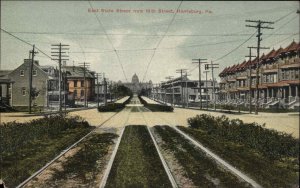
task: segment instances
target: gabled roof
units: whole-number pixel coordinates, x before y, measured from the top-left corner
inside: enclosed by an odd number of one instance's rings
[[[266,60],[271,58],[271,55],[272,57],[275,52],[275,49],[273,48],[265,57]]]
[[[267,62],[271,59],[273,59],[284,53],[290,52],[293,51],[299,51],[300,49],[300,42],[298,43],[297,43],[294,41],[285,48],[283,49],[281,46],[280,48],[276,50],[273,48],[270,52],[265,55],[266,54],[262,54],[262,56],[260,56],[260,64],[263,63],[269,63]],[[241,64],[237,64],[224,68],[222,72],[218,75],[221,76],[222,76],[228,73],[233,73],[236,71],[248,69],[250,65],[251,67],[256,66],[258,59],[258,57],[255,57],[254,59],[242,62]]]
[[[294,40],[291,44],[286,47],[283,51],[285,53],[289,52],[294,51],[300,50],[300,42],[298,43],[297,44]]]
[[[75,66],[65,66],[64,69],[65,69],[67,73],[67,77],[72,78],[84,78],[84,69],[83,67]],[[93,74],[90,72],[92,71],[86,70],[85,73],[86,78],[95,78]]]

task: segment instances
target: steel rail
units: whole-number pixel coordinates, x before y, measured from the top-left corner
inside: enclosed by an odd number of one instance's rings
[[[157,143],[149,127],[149,125],[143,113],[140,109],[138,106],[138,108],[139,112],[141,113],[144,120],[146,124],[148,131],[153,142],[157,152],[161,161],[165,171],[173,188],[178,188],[177,181],[176,183],[175,179],[172,174],[170,169],[167,164],[163,156],[160,151]]]
[[[111,116],[106,120],[98,126],[96,127],[88,133],[73,144],[72,145],[68,147],[64,150],[57,156],[45,165],[40,169],[33,174],[28,178],[18,185],[17,188],[19,188],[24,187],[27,183],[40,174],[45,170],[52,164],[65,154],[75,146],[81,142],[86,138],[96,131],[98,128],[102,126],[110,120],[115,116],[121,112],[121,111],[116,113]]]
[[[105,172],[100,184],[99,188],[104,188],[107,182],[107,180],[109,176],[114,160],[117,153],[117,151],[121,142],[126,125],[129,119],[130,113],[131,115],[131,110],[130,110],[124,123],[120,135],[113,152],[111,157],[109,161],[105,170]]]
[[[176,127],[174,126],[169,126],[172,127],[174,129],[185,138],[188,140],[197,147],[201,149],[203,151],[213,159],[220,164],[230,171],[230,172],[239,177],[253,186],[253,187],[257,188],[261,188],[263,187],[249,177],[244,173],[240,171],[236,168],[227,162],[204,146],[197,141],[192,138]]]

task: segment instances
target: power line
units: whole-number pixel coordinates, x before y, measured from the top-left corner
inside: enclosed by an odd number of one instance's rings
[[[31,46],[32,48],[33,46],[33,44],[31,44],[28,42],[20,38],[15,35],[14,35],[11,33],[7,31],[2,28],[1,29],[2,31],[11,36],[17,39],[26,44]],[[50,59],[52,59],[51,56],[50,56],[43,51],[39,48],[35,46],[35,50],[36,49],[41,53],[48,57]]]
[[[254,32],[248,39],[235,48],[230,51],[226,54],[214,60],[214,62],[218,61],[226,57],[230,54],[235,51],[242,46],[252,38],[255,34]],[[292,11],[287,14],[277,19],[274,23],[278,22],[279,21],[292,14],[294,11]]]
[[[276,46],[274,45],[280,44],[293,36],[299,34],[300,32],[298,33],[296,33],[289,36],[278,42],[276,41],[277,42],[270,45],[272,46]]]
[[[297,15],[295,16],[289,20],[279,27],[272,33],[268,35],[266,35],[268,36],[264,38],[267,39],[274,35],[275,35],[276,31],[277,32],[285,26],[291,22],[296,18],[299,16]]]
[[[95,16],[98,22],[102,28],[104,33],[105,34],[107,39],[111,45],[114,50],[120,65],[124,76],[126,80],[127,81],[128,81],[127,78],[127,76],[126,76],[122,62],[121,63],[120,58],[115,47],[114,46],[106,31],[104,26],[103,25],[101,21],[98,17],[96,13],[94,13]],[[90,1],[88,1],[89,4],[91,9],[93,9],[92,5]]]
[[[274,23],[275,23],[285,18],[295,12],[293,9],[292,11],[285,15],[274,21]]]
[[[207,43],[199,44],[184,46],[173,47],[159,48],[155,50],[168,50],[175,49],[188,48],[201,46],[218,45],[218,44],[231,43],[241,41],[243,40],[232,40],[230,41],[225,41],[214,43]],[[120,49],[116,50],[119,52],[126,51],[150,51],[154,50],[154,48],[151,48],[147,49]],[[85,51],[84,53],[103,53],[110,52],[114,52],[114,50],[108,50],[104,51],[93,51],[95,52],[89,51]],[[83,53],[81,50],[80,52],[78,51],[73,51],[75,52],[70,52],[68,53]]]
[[[214,62],[216,62],[226,57],[230,54],[237,50],[239,48],[247,42],[254,36],[256,32],[254,32],[250,37],[238,46],[233,49],[224,55],[214,60]]]
[[[234,33],[224,34],[220,33],[212,34],[170,34],[166,35],[160,34],[142,34],[136,33],[131,34],[125,33],[106,33],[108,34],[102,33],[80,33],[60,32],[42,32],[22,31],[8,31],[11,33],[16,34],[20,34],[39,35],[69,35],[96,36],[108,35],[109,36],[140,36],[159,37],[163,36],[172,37],[215,37],[219,36],[222,37],[226,37],[230,36],[233,37],[248,36],[252,34],[250,33]],[[281,34],[276,34],[279,35],[287,35],[283,33]]]
[[[151,57],[149,62],[148,62],[146,70],[144,74],[142,82],[144,82],[145,79],[150,65],[151,65],[154,55],[155,57],[156,50],[159,46],[162,41],[167,33],[168,33],[169,29],[173,22],[182,3],[182,1],[181,1],[177,8],[177,9],[168,25],[166,30],[164,34],[157,44]]]

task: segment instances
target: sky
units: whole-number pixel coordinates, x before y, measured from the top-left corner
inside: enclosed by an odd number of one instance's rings
[[[177,69],[187,69],[191,79],[198,79],[198,73],[197,64],[193,64],[191,59],[204,58],[209,62],[218,63],[220,68],[214,70],[215,76],[227,66],[243,62],[249,54],[248,46],[256,46],[257,40],[255,33],[256,29],[252,27],[246,27],[246,24],[254,25],[254,23],[246,23],[245,20],[259,20],[276,22],[267,26],[274,27],[274,29],[263,29],[261,46],[273,48],[285,47],[293,41],[299,41],[299,16],[296,12],[299,7],[299,1],[256,1],[225,1],[216,2],[198,1],[187,2],[183,1],[154,2],[142,1],[28,1],[1,1],[1,42],[1,70],[14,69],[21,65],[25,59],[29,57],[31,46],[7,34],[4,30],[21,39],[37,47],[49,56],[51,55],[51,44],[65,44],[70,45],[68,52],[69,58],[67,65],[77,65],[87,61],[90,65],[89,69],[98,73],[104,73],[109,80],[126,82],[131,80],[132,76],[136,73],[141,81],[147,82],[151,79],[153,83],[165,82],[165,77],[170,76],[178,77]],[[35,57],[42,65],[49,65],[58,66],[57,62],[53,61],[40,51]],[[262,54],[271,50],[262,50]],[[182,11],[176,13],[177,8]]]

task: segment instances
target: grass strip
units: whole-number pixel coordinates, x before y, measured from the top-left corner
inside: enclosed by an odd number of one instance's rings
[[[3,160],[1,166],[1,172],[3,180],[8,187],[15,187],[42,167],[62,151],[70,145],[92,130],[92,128],[88,123],[77,117],[73,118],[68,118],[57,116],[55,117],[45,118],[25,123],[17,123],[15,122],[7,123],[0,127],[2,135],[0,144],[1,148],[1,155]]]
[[[144,100],[140,95],[139,97],[140,101],[144,106],[145,107],[154,112],[173,112],[174,108],[171,106],[164,105],[160,104],[151,104],[146,102],[148,101]]]
[[[215,161],[207,156],[206,154],[191,144],[191,143],[169,126],[155,126],[154,131],[159,135],[163,142],[162,147],[164,149],[173,152],[173,153],[179,164],[183,167],[186,172],[186,176],[193,181],[194,185],[198,187],[251,187],[251,185],[239,179],[235,176],[221,167],[217,165]]]
[[[109,175],[106,185],[106,187],[168,187],[172,187],[167,175],[163,167],[159,157],[157,153],[146,126],[138,125],[128,126],[125,128],[123,136],[118,150]]]
[[[127,105],[130,101],[132,97],[131,95],[124,103],[108,103],[104,106],[99,106],[98,109],[99,112],[118,112],[122,110],[126,107],[126,103]]]
[[[240,170],[248,174],[260,184],[265,187],[293,187],[300,184],[298,179],[299,175],[298,169],[299,165],[297,158],[290,158],[290,157],[280,161],[276,160],[272,160],[265,156],[260,152],[254,149],[237,142],[227,140],[219,135],[213,134],[203,130],[189,127],[177,127],[186,133],[191,136],[205,146],[234,166]]]
[[[113,140],[118,137],[116,134],[109,133],[97,134],[99,133],[94,133],[78,145],[80,149],[76,154],[71,157],[67,159],[67,161],[62,164],[62,170],[56,170],[52,177],[50,181],[45,184],[48,186],[55,186],[59,185],[63,186],[65,182],[71,179],[73,182],[75,181],[80,183],[80,186],[90,186],[95,187],[97,186],[96,177],[101,171],[103,169],[103,165],[102,161],[108,153],[110,146],[114,143]]]

